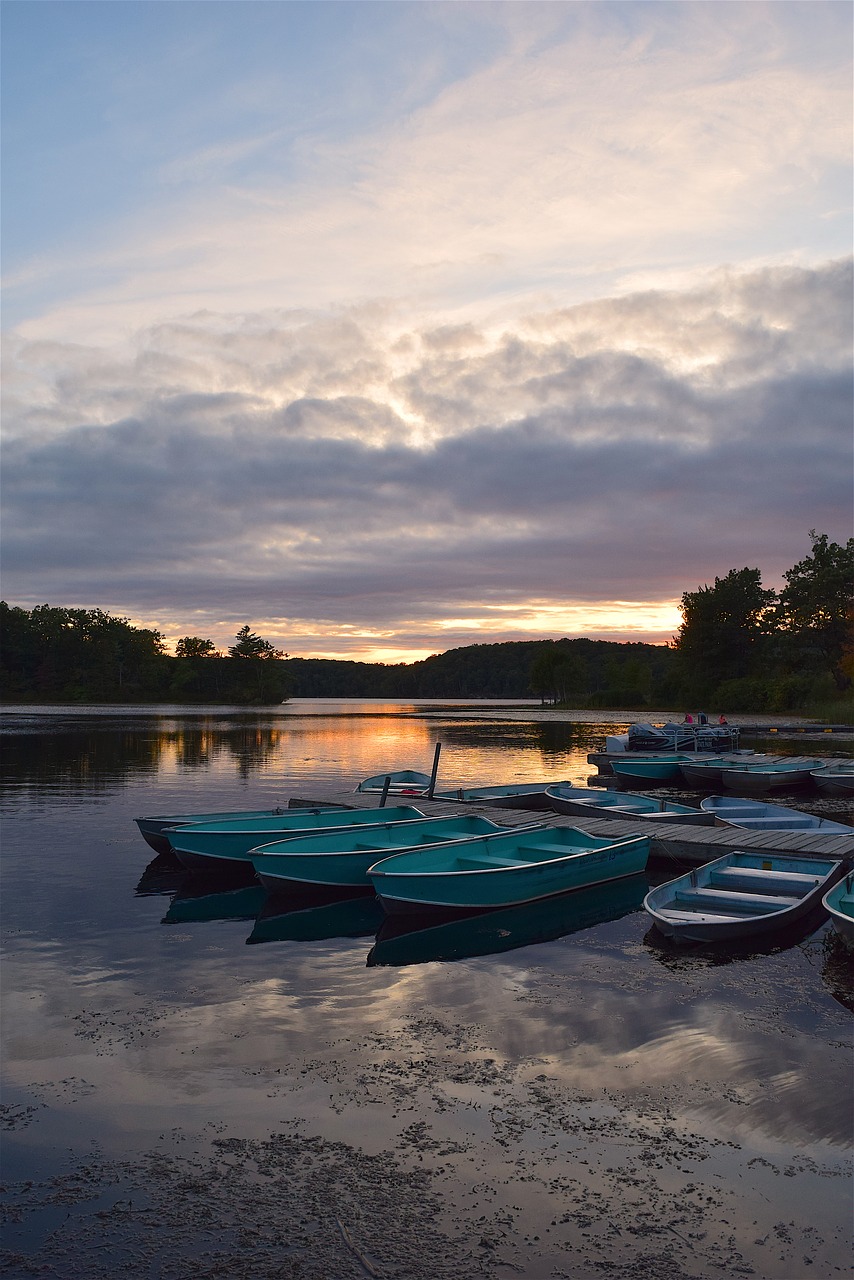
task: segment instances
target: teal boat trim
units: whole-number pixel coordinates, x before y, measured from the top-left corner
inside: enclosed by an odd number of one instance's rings
[[[358,828],[425,817],[421,810],[410,806],[393,807],[361,810],[326,810],[310,812],[292,809],[283,817],[215,823],[201,823],[172,829],[167,833],[171,848],[184,866],[191,870],[205,870],[231,863],[243,863],[248,866],[250,850],[277,839],[282,839],[290,834],[307,833],[317,830]]]
[[[854,950],[854,875],[850,870],[846,876],[827,892],[822,901],[830,917],[834,930],[848,948]]]
[[[293,886],[344,887],[370,887],[369,868],[386,856],[406,851],[469,840],[475,837],[502,833],[508,829],[481,815],[462,813],[453,816],[338,830],[331,833],[306,833],[261,846],[251,851],[250,858],[256,874],[269,892],[281,892]]]

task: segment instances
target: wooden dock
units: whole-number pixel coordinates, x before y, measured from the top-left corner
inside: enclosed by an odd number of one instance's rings
[[[463,812],[483,815],[503,826],[511,827],[539,822],[555,827],[575,827],[592,835],[617,838],[643,834],[652,837],[650,856],[652,860],[701,865],[734,850],[750,850],[794,855],[816,855],[837,859],[854,858],[854,827],[850,835],[812,831],[750,831],[721,826],[663,825],[654,819],[578,817],[545,811],[519,810],[395,795],[388,798],[387,805],[411,804],[429,817],[459,816]],[[307,798],[291,798],[290,807],[337,805],[358,809],[378,807],[380,797],[363,793],[338,792]]]

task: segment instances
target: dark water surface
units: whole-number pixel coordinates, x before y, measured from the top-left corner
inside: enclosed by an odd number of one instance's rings
[[[281,902],[254,886],[191,879],[144,845],[132,820],[142,814],[264,807],[354,786],[363,777],[397,767],[428,770],[441,741],[440,786],[589,778],[587,754],[628,721],[500,705],[296,702],[272,711],[185,708],[19,709],[4,716],[2,854],[5,1247],[7,1275],[174,1277],[223,1276],[440,1280],[469,1277],[693,1277],[741,1275],[797,1280],[851,1275],[852,962],[825,924],[781,946],[736,957],[674,952],[658,944],[641,907],[646,876],[529,909],[403,933],[386,923],[375,900]]]

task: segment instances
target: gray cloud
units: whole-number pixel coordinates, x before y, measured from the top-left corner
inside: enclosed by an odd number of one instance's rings
[[[850,532],[852,427],[850,263],[831,263],[820,269],[779,269],[719,278],[692,292],[638,295],[523,318],[496,337],[468,324],[389,336],[388,318],[365,311],[343,316],[268,315],[233,321],[203,317],[140,334],[137,354],[127,361],[78,349],[19,347],[15,366],[28,372],[30,392],[19,393],[8,418],[4,470],[4,594],[11,602],[98,605],[149,618],[289,618],[398,631],[397,648],[416,643],[431,619],[469,616],[472,604],[670,599],[736,566],[758,565],[769,584],[807,551],[811,526],[845,539]]]

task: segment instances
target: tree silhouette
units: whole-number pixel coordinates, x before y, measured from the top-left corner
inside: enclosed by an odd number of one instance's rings
[[[247,623],[237,633],[235,645],[229,648],[229,656],[237,658],[257,658],[266,659],[281,658],[285,656],[282,651],[277,650],[269,641],[263,639],[252,632]]]
[[[180,658],[197,658],[217,655],[216,646],[212,640],[193,636],[187,636],[179,639],[176,645],[176,656]]]

